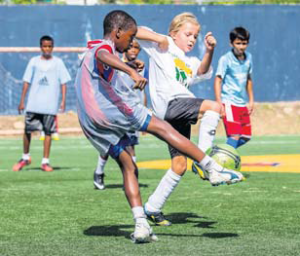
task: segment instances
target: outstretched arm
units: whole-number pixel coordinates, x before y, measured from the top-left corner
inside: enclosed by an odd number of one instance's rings
[[[167,50],[168,48],[168,41],[166,37],[166,36],[161,35],[147,29],[142,27],[138,27],[138,31],[136,35],[136,38],[142,40],[150,41],[158,43],[159,46],[161,50]]]
[[[197,75],[202,75],[208,72],[208,71],[210,67],[214,51],[215,45],[216,47],[217,42],[213,35],[212,36],[212,32],[208,32],[205,36],[204,41],[206,47],[206,51],[204,55],[200,65],[197,72]]]

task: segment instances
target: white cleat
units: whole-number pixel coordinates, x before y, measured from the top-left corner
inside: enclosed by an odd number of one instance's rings
[[[222,171],[210,170],[209,173],[209,182],[210,182],[212,186],[224,185],[225,184],[229,185],[237,183],[242,181],[245,180],[244,176],[240,173],[236,171],[230,170],[225,168],[224,167]]]
[[[208,169],[201,168],[198,163],[194,162],[193,161],[192,170],[194,173],[198,173],[202,180],[208,180],[211,184],[213,186],[217,186],[226,184],[229,185],[237,183],[245,180],[244,176],[239,172],[227,169],[222,167],[218,164],[216,162],[211,164]]]
[[[131,234],[131,238],[134,243],[147,243],[158,240],[157,236],[152,232],[152,228],[150,226],[143,223],[136,223],[134,233]]]

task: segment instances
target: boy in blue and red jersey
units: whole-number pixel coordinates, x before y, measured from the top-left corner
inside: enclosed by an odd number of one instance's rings
[[[123,54],[123,59],[122,57],[123,62],[136,70],[142,76],[148,79],[148,71],[145,66],[144,62],[138,59],[137,59],[139,54],[141,50],[140,46],[137,41],[138,40],[133,40],[133,41],[129,49],[126,50]],[[94,173],[94,185],[95,189],[101,190],[105,189],[104,176],[105,176],[104,172],[104,168],[106,164],[108,159],[108,155],[103,156],[99,155],[96,169]],[[139,144],[139,131],[131,132],[127,134],[131,141],[130,145],[127,148],[131,155],[134,162],[136,163],[135,146]],[[141,103],[145,106],[147,106],[147,99],[146,95],[145,90],[133,90],[139,97]],[[134,81],[126,73],[120,72],[120,74],[124,83],[132,88],[134,85]],[[138,171],[136,168],[136,174],[138,177]]]
[[[214,84],[216,100],[218,102],[222,105],[222,112],[223,120],[227,136],[227,143],[235,148],[237,148],[248,142],[251,138],[251,130],[250,115],[252,114],[254,107],[253,85],[251,76],[253,67],[252,59],[252,55],[246,51],[249,43],[250,34],[244,27],[235,27],[230,33],[230,40],[232,49],[220,58]],[[249,98],[248,108],[247,106],[248,98]]]

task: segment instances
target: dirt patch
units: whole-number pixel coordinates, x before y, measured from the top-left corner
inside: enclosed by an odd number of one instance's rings
[[[288,102],[266,103],[257,103],[255,106],[255,110],[251,118],[253,135],[268,135],[291,134],[300,134],[300,101],[298,102]],[[0,137],[6,137],[19,136],[23,133],[24,125],[24,116],[0,116]],[[82,135],[81,129],[78,121],[77,114],[71,111],[66,113],[58,115],[59,129],[59,133],[67,135]],[[217,133],[219,135],[225,135],[222,122],[220,122]],[[197,134],[198,125],[192,127],[192,133]]]

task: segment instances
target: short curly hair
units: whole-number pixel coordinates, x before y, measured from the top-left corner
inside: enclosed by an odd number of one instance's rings
[[[129,30],[129,29],[137,26],[135,19],[127,13],[121,10],[114,10],[107,14],[105,18],[103,23],[103,27],[104,35],[108,35],[109,34],[115,29],[121,28],[122,29],[126,31]]]

